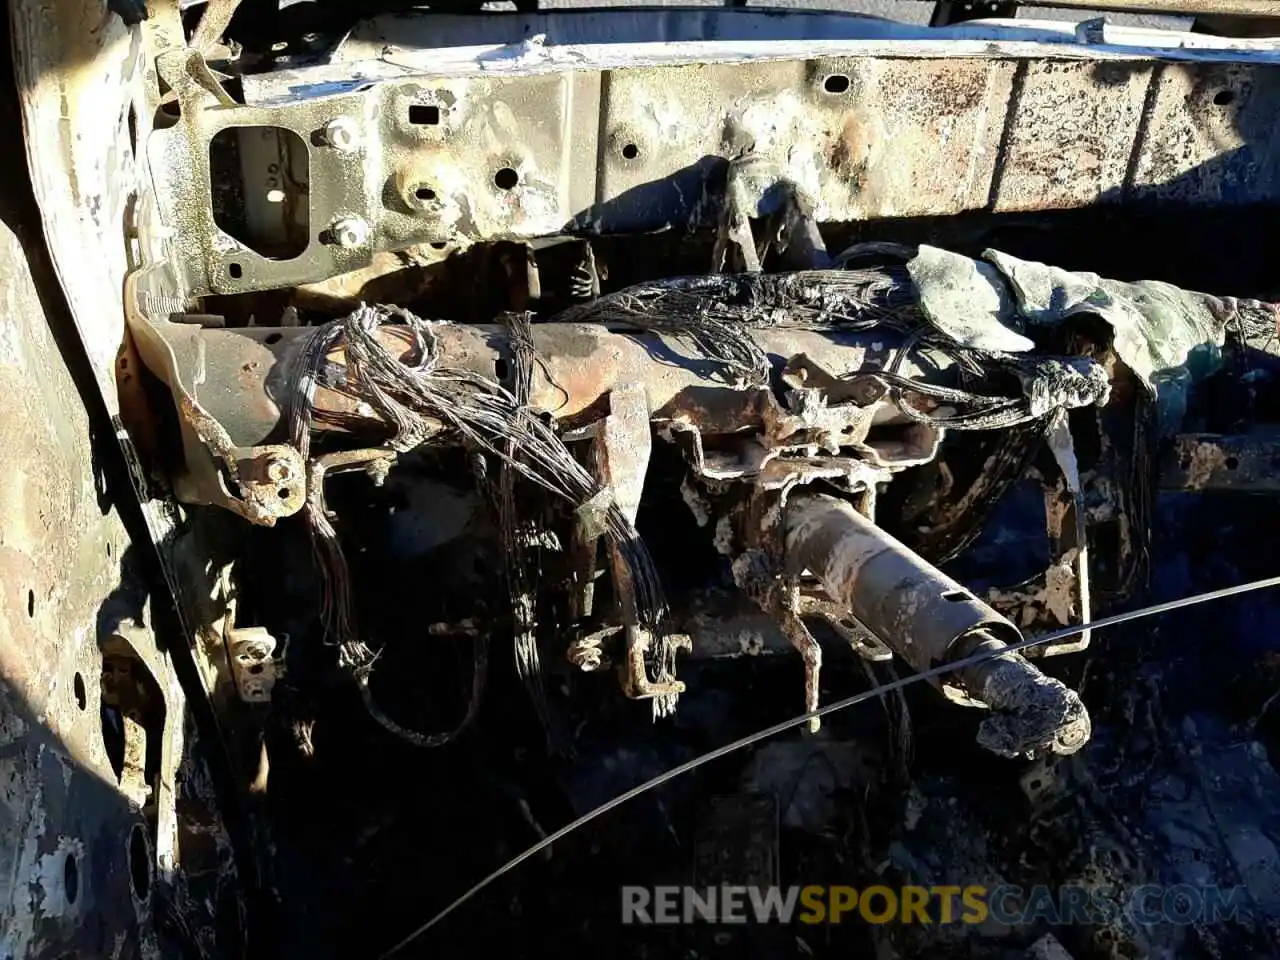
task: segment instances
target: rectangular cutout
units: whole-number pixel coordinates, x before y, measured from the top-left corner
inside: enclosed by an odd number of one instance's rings
[[[440,125],[440,107],[433,104],[412,104],[409,108],[409,119],[412,124],[419,125]]]

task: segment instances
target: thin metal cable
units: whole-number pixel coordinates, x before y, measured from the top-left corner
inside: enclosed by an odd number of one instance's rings
[[[703,765],[820,717],[842,710],[888,692],[899,690],[915,682],[931,679],[1037,645],[1055,642],[1077,635],[1087,629],[1097,630],[1215,600],[1280,585],[1280,575],[1239,585],[1228,587],[1109,616],[1089,623],[1071,626],[1036,637],[1026,639],[994,652],[984,652],[880,685],[800,716],[779,723],[722,746],[673,768],[615,797],[554,832],[501,866],[475,884],[432,918],[382,954],[376,960],[382,960],[393,955],[443,920],[481,891],[524,862],[588,823],[639,796]]]

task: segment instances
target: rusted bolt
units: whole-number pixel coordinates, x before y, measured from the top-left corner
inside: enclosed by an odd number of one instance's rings
[[[358,145],[359,139],[358,132],[354,123],[350,118],[342,117],[331,120],[325,127],[323,133],[325,141],[331,146],[344,152],[354,150]]]
[[[273,460],[268,465],[267,470],[267,474],[270,479],[277,482],[287,480],[291,475],[291,468],[288,462],[283,460]]]
[[[334,242],[345,248],[353,248],[361,246],[368,242],[370,234],[370,228],[366,221],[358,217],[342,217],[331,225],[331,232]]]

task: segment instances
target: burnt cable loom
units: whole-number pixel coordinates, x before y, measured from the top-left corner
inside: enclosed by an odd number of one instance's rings
[[[637,618],[642,626],[661,637],[666,605],[655,566],[635,528],[603,487],[574,457],[554,431],[500,384],[471,371],[445,366],[431,324],[401,307],[363,304],[348,316],[320,326],[309,337],[290,376],[288,413],[292,440],[309,464],[308,495],[304,515],[311,534],[313,551],[325,584],[324,623],[339,651],[339,666],[352,673],[373,716],[387,729],[420,745],[435,746],[450,740],[457,732],[426,737],[404,729],[380,712],[367,689],[376,656],[359,638],[352,605],[349,571],[336,530],[325,513],[322,470],[311,468],[310,441],[316,386],[322,382],[327,355],[345,346],[345,380],[324,384],[370,404],[392,428],[389,449],[400,453],[432,439],[440,423],[475,453],[496,458],[505,468],[598,520],[604,536],[618,549],[634,580]],[[376,338],[377,327],[392,322],[403,324],[411,333],[414,348],[409,363],[396,359]],[[477,678],[483,674],[482,640],[477,640]],[[475,713],[475,694],[462,725]]]

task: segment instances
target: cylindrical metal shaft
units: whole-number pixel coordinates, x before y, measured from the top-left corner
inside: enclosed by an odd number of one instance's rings
[[[977,597],[860,514],[851,504],[832,496],[803,493],[793,495],[787,506],[786,535],[787,563],[792,575],[808,571],[820,578],[827,593],[914,669],[924,671],[981,650],[994,653],[1021,638],[1015,626]],[[987,706],[996,712],[983,723],[978,742],[995,752],[1012,756],[1047,748],[1057,753],[1073,753],[1087,741],[1090,730],[1088,715],[1077,694],[1017,654],[1008,653],[962,671],[943,682],[955,699]]]

